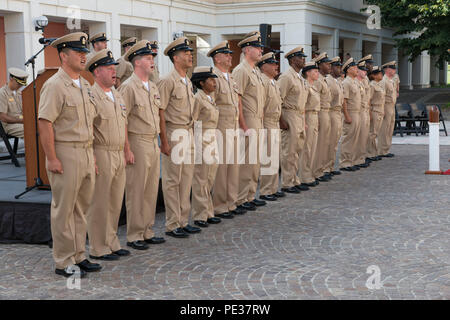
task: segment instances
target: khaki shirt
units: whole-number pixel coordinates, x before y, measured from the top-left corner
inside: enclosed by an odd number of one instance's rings
[[[400,82],[400,78],[398,74],[399,73],[396,73],[393,78],[394,84],[394,89],[397,91],[399,88]]]
[[[127,117],[125,104],[120,93],[112,87],[111,89],[115,102],[110,98],[96,82],[92,88],[92,92],[97,103],[97,116],[94,120],[94,146],[100,146],[119,147],[123,149],[125,142],[125,133]]]
[[[282,108],[286,110],[292,110],[297,111],[302,115],[305,111],[305,106],[307,98],[308,92],[306,88],[306,83],[304,79],[290,66],[289,69],[279,77],[278,82],[280,88],[280,92],[282,101]]]
[[[234,69],[232,74],[238,86],[238,92],[242,100],[242,106],[244,117],[263,119],[265,96],[264,87],[262,82],[261,73],[257,69],[250,66],[246,59],[243,59],[241,63]]]
[[[170,126],[191,127],[193,126],[194,98],[192,83],[188,77],[185,78],[186,84],[175,69],[160,80],[157,85],[161,96],[161,109],[165,110],[164,114],[165,116],[166,125]]]
[[[194,119],[197,121],[201,121],[202,125],[202,129],[216,129],[217,127],[219,116],[219,111],[213,99],[210,100],[203,90],[199,89],[195,95],[194,110]]]
[[[343,80],[344,98],[347,99],[347,111],[352,112],[359,112],[361,109],[362,97],[361,97],[364,90],[359,84],[357,78],[353,79],[350,77],[346,77],[344,81]]]
[[[160,95],[157,86],[150,81],[148,82],[149,88],[149,92],[140,78],[133,72],[132,76],[129,78],[120,86],[119,91],[122,96],[126,108],[126,112],[128,119],[128,123],[127,132],[135,134],[140,134],[157,135],[160,131],[160,125],[159,110],[161,107]]]
[[[73,142],[92,143],[94,138],[93,129],[93,122],[97,114],[96,107],[96,102],[92,92],[92,89],[88,81],[80,76],[80,80],[81,88],[79,88],[65,71],[59,67],[59,71],[46,81],[41,89],[39,107],[39,119],[44,119],[49,121],[53,124],[54,136],[55,142]]]
[[[331,106],[330,107],[331,99],[331,92],[328,86],[328,84],[325,80],[326,78],[321,74],[319,74],[319,77],[317,81],[313,84],[316,89],[320,94],[320,106],[321,110],[329,110]]]
[[[307,83],[308,96],[305,108],[306,112],[319,112],[321,108],[321,104],[320,99],[321,94],[320,93],[314,85],[309,85],[311,84]]]
[[[333,111],[342,111],[342,107],[344,102],[343,87],[342,81],[340,81],[332,76],[331,75],[327,75],[326,79],[325,79],[327,83],[330,90],[331,95],[331,99],[330,106]]]
[[[384,114],[385,93],[385,89],[383,81],[378,82],[374,80],[370,82],[370,97],[369,102],[371,111],[377,112],[383,114]]]
[[[216,89],[212,96],[214,98],[219,111],[219,120],[218,127],[228,129],[239,129],[239,90],[237,84],[230,73],[228,73],[228,79],[218,68],[214,68],[214,73],[219,77],[216,80]]]
[[[154,70],[151,74],[150,73],[149,80],[156,84],[160,79],[160,74],[158,69],[155,63]]]
[[[0,90],[0,113],[4,113],[9,116],[17,118],[22,115],[22,99],[21,92],[17,91],[15,95],[10,89],[7,82]],[[2,124],[5,129],[9,124],[2,122]]]
[[[280,89],[278,84],[275,80],[271,79],[264,74],[262,74],[263,84],[265,89],[266,95],[265,103],[264,108],[264,127],[268,127],[268,124],[278,124],[281,116],[281,107],[282,103]]]
[[[366,90],[366,86],[365,79],[361,80],[357,79],[359,87],[360,85],[361,91],[361,109],[367,110],[368,109],[369,109],[370,88],[370,84],[367,83],[369,87],[368,86],[368,90]]]
[[[120,83],[120,84],[124,83],[133,73],[134,71],[133,64],[132,66],[131,62],[124,60],[123,56],[116,60],[119,64],[116,67],[116,75],[118,79],[119,77]]]
[[[394,87],[395,84],[394,83],[393,79],[390,79],[386,76],[384,76],[382,80],[385,86],[385,105],[395,105],[397,98],[397,93]]]

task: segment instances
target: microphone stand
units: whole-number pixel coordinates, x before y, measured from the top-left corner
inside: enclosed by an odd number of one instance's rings
[[[35,133],[36,151],[37,177],[33,180],[35,180],[35,184],[33,186],[27,187],[24,192],[15,196],[15,199],[19,199],[23,195],[36,188],[45,187],[51,188],[49,185],[44,185],[40,175],[40,170],[39,147],[39,142],[38,121],[37,98],[36,92],[35,73],[35,61],[37,57],[50,43],[46,43],[41,50],[31,57],[25,64],[26,67],[31,63],[32,67],[33,79],[33,96],[34,100],[35,124]]]

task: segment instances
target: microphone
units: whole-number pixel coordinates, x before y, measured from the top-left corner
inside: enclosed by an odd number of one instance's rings
[[[48,44],[48,45],[50,44],[58,38],[43,38],[45,37],[39,39],[39,41],[40,44]]]

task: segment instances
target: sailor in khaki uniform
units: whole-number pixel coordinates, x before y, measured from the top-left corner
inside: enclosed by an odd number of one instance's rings
[[[270,161],[268,164],[261,164],[260,187],[260,199],[270,201],[276,201],[278,197],[285,197],[284,192],[278,192],[279,182],[279,166],[280,144],[281,140],[280,129],[281,105],[282,103],[279,85],[274,79],[278,74],[278,62],[273,51],[262,56],[261,60],[258,62],[258,66],[262,73],[263,84],[265,89],[266,95],[264,110],[264,124],[265,134],[263,152]]]
[[[107,41],[109,41],[106,36],[107,35],[103,32],[94,35],[89,38],[89,42],[91,43],[93,50],[86,55],[86,58],[88,62],[94,55],[102,50],[107,49]]]
[[[208,227],[208,223],[215,224],[220,223],[221,219],[214,216],[214,207],[211,192],[215,178],[219,161],[218,147],[216,139],[216,132],[219,115],[219,111],[211,95],[216,89],[216,80],[217,76],[213,71],[213,67],[196,67],[193,72],[191,80],[193,84],[197,89],[195,96],[194,111],[195,127],[196,135],[196,148],[195,165],[192,189],[192,218],[195,224],[201,227]]]
[[[124,59],[125,55],[116,60],[119,64],[118,63],[116,70],[117,74],[116,79],[116,83],[115,88],[119,88],[120,85],[133,74],[133,68],[132,64]],[[135,45],[137,41],[137,37],[132,37],[127,39],[122,42],[122,47],[124,48],[125,54],[126,54],[129,49],[134,45]]]
[[[22,97],[19,89],[27,84],[28,73],[23,70],[16,68],[8,68],[9,76],[9,81],[0,90],[0,120],[6,133],[12,136],[22,138],[24,137],[22,106]]]
[[[360,130],[361,95],[363,90],[356,79],[358,68],[353,58],[349,58],[343,65],[343,69],[346,74],[346,78],[343,82],[344,94],[343,114],[344,118],[343,131],[340,158],[340,169],[346,171],[354,171],[359,170],[359,167],[355,166],[358,153],[358,138]]]
[[[370,162],[368,159],[368,140],[370,129],[370,109],[369,105],[370,91],[370,84],[367,77],[367,72],[368,70],[365,65],[365,61],[358,63],[358,74],[357,76],[358,82],[361,88],[361,101],[360,124],[360,131],[358,139],[357,153],[357,157],[355,165],[361,168],[365,168],[369,166]]]
[[[192,84],[187,75],[188,69],[192,67],[193,58],[192,53],[193,49],[189,47],[190,41],[185,37],[181,37],[170,43],[163,53],[170,58],[175,68],[158,82],[158,86],[161,96],[160,122],[161,130],[162,174],[162,184],[166,214],[166,234],[173,237],[180,238],[188,237],[190,233],[200,233],[200,228],[189,225],[190,201],[190,195],[194,169],[193,115],[194,109],[194,97]],[[175,147],[176,154],[172,152]]]
[[[240,150],[242,158],[239,165],[239,188],[237,204],[241,209],[255,211],[257,206],[262,206],[267,203],[263,200],[259,200],[255,198],[260,170],[259,147],[259,137],[260,131],[263,127],[264,99],[265,99],[264,88],[261,77],[261,73],[256,69],[256,63],[261,59],[263,46],[259,35],[255,35],[244,39],[238,43],[244,54],[242,62],[234,69],[232,74],[237,84],[241,101],[242,112],[240,114],[240,126],[244,133],[245,145],[245,159],[243,150]],[[250,137],[256,148],[256,155],[254,154],[250,158],[250,152],[254,153],[255,150],[250,151]]]
[[[125,145],[125,156],[127,160],[126,175],[127,238],[127,246],[137,250],[143,250],[148,249],[148,244],[159,244],[165,242],[163,238],[155,236],[153,229],[158,191],[160,171],[160,150],[158,145],[159,123],[159,113],[161,106],[159,92],[155,84],[148,80],[154,65],[153,54],[149,41],[141,40],[131,47],[124,56],[125,61],[132,63],[134,72],[120,87],[120,92],[123,97],[128,117],[127,138]]]
[[[331,173],[324,170],[327,163],[331,130],[330,108],[331,98],[331,92],[326,78],[331,71],[331,61],[328,57],[327,53],[323,52],[313,60],[318,64],[319,70],[319,79],[314,84],[315,88],[320,92],[319,130],[318,131],[318,136],[315,157],[313,161],[314,166],[313,169],[314,170],[313,174],[316,179],[321,182],[329,181],[332,177]]]
[[[305,80],[299,73],[305,63],[305,56],[303,47],[299,46],[286,53],[285,57],[288,61],[290,66],[287,71],[281,74],[278,80],[282,102],[282,108],[280,122],[282,144],[281,147],[281,163],[282,187],[281,191],[296,194],[309,189],[309,187],[302,185],[299,176],[300,155],[304,146],[305,136],[305,106],[308,94],[307,86]]]
[[[104,260],[118,260],[120,256],[128,255],[129,251],[122,249],[117,235],[117,231],[125,185],[125,160],[123,150],[125,142],[126,128],[126,114],[125,105],[119,93],[114,89],[115,77],[116,73],[115,68],[116,63],[110,50],[103,49],[93,55],[86,65],[86,69],[93,73],[95,79],[95,83],[92,88],[92,93],[96,102],[97,116],[94,121],[94,150],[98,171],[95,184],[94,196],[87,212],[87,219],[90,253],[90,258]]]
[[[73,265],[77,264],[80,269],[80,276],[83,277],[88,272],[101,270],[101,265],[91,263],[85,258],[86,225],[85,215],[91,202],[94,191],[95,177],[95,162],[92,145],[94,137],[93,132],[93,123],[96,116],[96,103],[89,82],[80,76],[80,72],[85,70],[87,46],[87,35],[81,32],[77,32],[60,37],[50,45],[57,49],[62,65],[58,72],[45,82],[40,94],[39,113],[39,130],[41,142],[46,156],[46,167],[52,191],[51,220],[51,227],[53,243],[53,255],[56,265],[55,273],[68,277],[75,273]]]
[[[371,115],[371,120],[369,136],[368,149],[368,157],[373,161],[381,160],[381,157],[379,157],[378,144],[378,136],[380,131],[384,116],[385,88],[383,80],[383,73],[380,67],[377,66],[372,69],[370,76],[374,79],[370,83],[370,94],[369,103]]]
[[[397,98],[397,92],[395,86],[394,77],[396,73],[396,61],[392,61],[387,63],[382,66],[383,70],[385,73],[383,80],[385,87],[385,95],[384,116],[382,125],[378,137],[380,157],[392,157],[395,155],[389,152],[392,144],[392,140],[393,132],[395,124],[395,106]]]
[[[331,93],[330,112],[330,135],[328,147],[328,156],[324,171],[329,172],[333,175],[339,175],[342,173],[338,170],[335,170],[335,166],[337,153],[338,144],[342,133],[342,109],[344,100],[343,91],[343,86],[341,81],[339,81],[340,77],[342,64],[339,56],[332,58],[331,61],[331,73],[325,78]]]
[[[160,79],[160,75],[159,70],[156,63],[155,63],[154,67],[154,71],[150,74],[149,80],[156,84]],[[158,41],[150,41],[151,49],[152,47],[152,52],[154,53],[154,57],[156,57],[158,53],[159,46]]]
[[[239,133],[239,98],[237,85],[229,71],[232,65],[232,53],[228,41],[223,41],[211,49],[206,56],[213,58],[214,67],[214,71],[217,76],[216,81],[216,91],[212,94],[219,111],[218,127],[223,139],[223,146],[219,148],[219,159],[221,159],[218,166],[213,188],[213,201],[215,216],[226,219],[232,219],[235,214],[245,214],[246,210],[237,207],[236,202],[237,202],[239,182],[239,168],[237,156],[237,147],[238,137],[235,135],[227,135],[227,129],[229,133]]]
[[[314,84],[318,79],[320,74],[318,70],[319,69],[315,61],[307,62],[302,70],[302,75],[307,79],[307,85],[308,95],[305,107],[306,116],[305,118],[307,127],[306,130],[306,136],[305,143],[300,160],[301,166],[301,181],[304,186],[313,187],[319,184],[314,175],[314,161],[317,148],[317,144],[319,125],[319,112],[321,107],[320,102],[320,93],[314,85]]]

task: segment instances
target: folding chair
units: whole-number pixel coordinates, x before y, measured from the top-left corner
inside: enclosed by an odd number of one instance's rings
[[[25,155],[23,153],[19,154],[17,152],[19,140],[19,138],[7,134],[4,129],[2,124],[0,121],[0,135],[4,142],[7,149],[9,153],[9,156],[4,156],[0,157],[0,160],[7,160],[11,159],[12,163],[17,167],[20,167],[20,165],[17,159],[17,158],[22,157]],[[10,143],[9,139],[14,139],[14,143],[13,148]]]
[[[428,115],[426,107],[426,105],[422,103],[414,103],[410,104],[412,112],[412,115],[415,120],[419,122],[418,130],[421,135],[424,135],[428,133]]]
[[[411,133],[415,133],[417,137],[419,132],[416,125],[416,120],[413,115],[412,107],[407,103],[398,103],[395,107],[396,111],[398,115],[398,125],[401,131],[407,133],[408,135]],[[403,122],[405,122],[405,126],[400,125]]]

